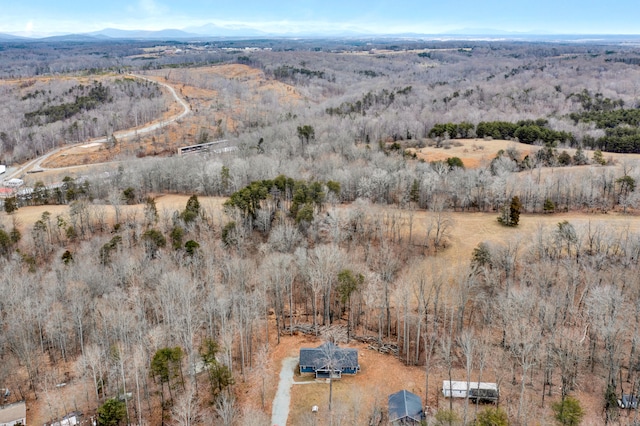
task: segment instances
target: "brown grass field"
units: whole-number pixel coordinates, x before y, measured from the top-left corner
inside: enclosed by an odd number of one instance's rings
[[[428,162],[441,161],[451,157],[457,157],[462,160],[466,168],[486,167],[500,150],[515,149],[520,153],[521,158],[535,154],[541,147],[505,140],[463,139],[456,139],[450,141],[439,148],[433,146],[429,146],[421,148],[408,148],[406,152],[415,153],[418,159],[422,159]],[[636,160],[640,159],[640,154],[630,154],[604,153],[604,158],[613,163],[621,163],[626,160]],[[561,148],[557,148],[558,152],[567,151],[570,155],[574,154],[576,150],[572,148]],[[593,153],[590,151],[584,151],[588,158],[591,158]],[[571,170],[576,169],[573,166]]]

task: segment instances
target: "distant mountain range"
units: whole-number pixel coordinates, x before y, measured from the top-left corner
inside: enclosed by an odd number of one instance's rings
[[[184,29],[184,31],[192,34],[196,34],[200,36],[236,37],[243,37],[266,36],[271,34],[246,26],[239,26],[235,28],[229,28],[223,27],[213,24],[207,24],[196,27],[188,27]]]
[[[102,39],[108,38],[121,39],[183,39],[188,38],[201,37],[201,35],[196,34],[177,29],[167,29],[158,31],[138,30],[124,30],[109,28],[95,32],[89,33],[85,35]]]
[[[26,38],[10,34],[2,33],[0,33],[0,41],[15,41],[26,40]]]
[[[93,37],[104,37],[122,39],[154,40],[219,38],[237,38],[260,37],[336,37],[367,36],[371,34],[348,31],[344,31],[328,33],[315,33],[311,32],[301,33],[282,32],[278,33],[262,31],[248,26],[240,26],[232,28],[219,26],[214,24],[207,24],[202,26],[190,27],[183,29],[167,29],[158,31],[124,30],[112,29],[110,28],[87,34]]]
[[[446,32],[447,35],[487,35],[496,36],[500,35],[511,36],[536,35],[547,35],[548,33],[544,31],[535,31],[519,32],[499,30],[490,28],[463,28]]]
[[[530,32],[511,32],[487,28],[467,28],[436,34],[405,33],[401,34],[377,34],[353,31],[319,32],[306,32],[302,33],[284,32],[265,32],[249,26],[224,27],[213,24],[208,24],[201,26],[196,26],[183,29],[166,29],[157,31],[139,30],[125,30],[110,28],[88,33],[78,34],[61,34],[45,37],[28,37],[16,34],[0,33],[0,42],[39,41],[82,41],[86,42],[112,40],[198,40],[220,38],[286,37],[307,37],[311,38],[322,37],[373,37],[443,39],[497,39],[578,41],[583,40],[605,40],[609,41],[626,40],[640,41],[640,35],[588,35],[550,34],[542,31]]]

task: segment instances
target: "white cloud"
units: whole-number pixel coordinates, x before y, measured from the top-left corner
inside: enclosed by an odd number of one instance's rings
[[[32,33],[33,31],[34,26],[33,21],[28,21],[25,26],[24,31],[27,33]]]
[[[157,18],[170,13],[169,8],[155,0],[137,0],[135,3],[133,2],[126,7],[126,12],[131,15],[128,17],[136,20],[148,18]],[[140,30],[145,28],[136,28]]]
[[[215,25],[224,28],[233,29],[252,28],[269,33],[288,33],[291,35],[298,33],[322,32],[333,33],[348,32],[349,31],[374,34],[411,33],[436,33],[458,28],[454,26],[450,28],[446,26],[431,23],[415,24],[404,24],[389,22],[382,24],[374,22],[363,22],[362,20],[352,21],[332,21],[314,20],[305,21],[307,20],[249,21],[210,19],[205,19],[199,20],[195,20],[188,23],[192,26],[212,23]]]
[[[158,3],[154,0],[139,0],[138,5],[138,9],[150,15],[159,15],[168,11],[166,7]]]

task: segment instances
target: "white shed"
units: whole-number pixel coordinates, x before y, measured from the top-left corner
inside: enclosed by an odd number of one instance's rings
[[[61,420],[50,424],[50,426],[75,426],[80,424],[80,417],[81,413],[77,412],[73,412],[64,416]]]
[[[443,393],[444,397],[462,398],[468,397],[473,400],[494,401],[498,400],[498,388],[496,383],[476,382],[455,381],[443,380]]]
[[[24,185],[24,181],[20,179],[16,178],[12,178],[4,181],[4,187],[17,188],[21,186]]]
[[[15,403],[3,406],[0,406],[0,426],[26,425],[26,406],[24,401],[20,401]]]

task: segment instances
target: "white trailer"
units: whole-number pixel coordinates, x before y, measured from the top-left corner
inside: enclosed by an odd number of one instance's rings
[[[467,398],[467,397],[473,401],[484,401],[493,402],[497,401],[499,395],[498,388],[496,383],[477,382],[455,381],[443,380],[443,394],[445,397],[460,398]]]
[[[24,181],[21,179],[16,178],[12,178],[4,181],[4,185],[5,187],[14,188],[18,188],[24,185]]]

